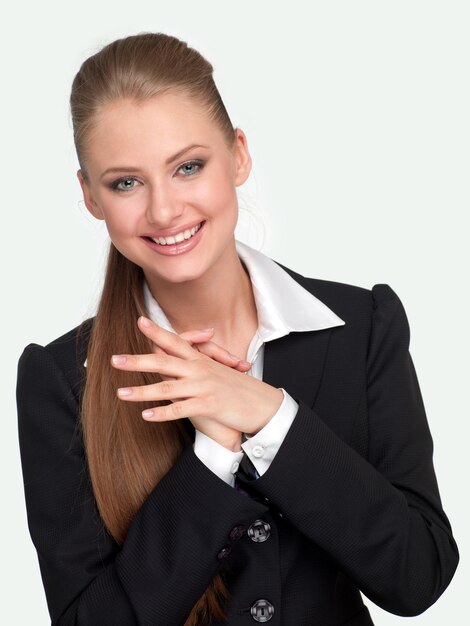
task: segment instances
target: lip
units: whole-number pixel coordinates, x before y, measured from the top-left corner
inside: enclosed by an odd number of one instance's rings
[[[205,220],[199,220],[188,224],[173,228],[160,231],[155,231],[151,233],[146,233],[142,236],[155,237],[153,238],[163,237],[167,237],[175,235],[186,230],[189,230],[194,227],[203,222]]]
[[[183,254],[193,249],[199,242],[205,231],[206,220],[204,220],[201,227],[199,229],[193,236],[188,239],[178,243],[165,245],[158,244],[150,240],[143,236],[141,238],[144,243],[153,250],[162,255],[167,256],[175,256]]]

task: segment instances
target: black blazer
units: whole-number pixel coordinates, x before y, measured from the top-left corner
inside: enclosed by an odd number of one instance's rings
[[[201,462],[190,444],[137,512],[121,550],[102,525],[90,486],[80,431],[76,429],[78,404],[84,381],[86,344],[76,349],[76,327],[43,347],[32,342],[22,351],[18,366],[17,393],[19,438],[29,530],[37,552],[52,624],[87,626],[181,626],[216,572],[223,573],[233,595],[227,625],[241,626],[268,621],[274,626],[368,626],[373,624],[360,592],[384,610],[400,616],[417,616],[437,601],[452,579],[460,557],[448,518],[443,510],[432,461],[433,444],[409,347],[409,327],[403,304],[388,284],[376,284],[371,290],[352,285],[305,277],[277,263],[345,321],[345,325],[319,331],[295,332],[265,344],[263,381],[286,389],[300,405],[297,415],[268,471],[247,487],[253,498],[233,489]]]

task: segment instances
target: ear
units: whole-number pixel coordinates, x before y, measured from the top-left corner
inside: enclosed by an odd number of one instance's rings
[[[236,128],[235,163],[235,185],[238,186],[242,185],[247,179],[251,171],[252,163],[251,157],[248,148],[246,136],[244,132],[240,128]]]
[[[84,199],[85,204],[90,213],[97,219],[103,220],[104,216],[101,210],[93,198],[90,188],[88,184],[85,180],[82,172],[80,168],[77,172],[77,176],[81,187]]]

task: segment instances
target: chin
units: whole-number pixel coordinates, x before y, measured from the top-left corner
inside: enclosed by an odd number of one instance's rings
[[[197,280],[205,274],[204,270],[197,271],[193,265],[185,268],[182,267],[178,268],[166,268],[168,271],[164,271],[162,267],[157,264],[150,266],[147,264],[142,268],[146,276],[154,277],[155,281],[160,282],[164,282],[170,284],[182,284]]]

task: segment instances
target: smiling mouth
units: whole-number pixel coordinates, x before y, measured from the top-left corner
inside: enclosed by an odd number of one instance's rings
[[[175,236],[167,237],[163,237],[153,238],[149,236],[143,236],[143,238],[157,245],[166,246],[174,245],[179,243],[183,243],[189,240],[196,235],[199,230],[204,226],[205,220],[196,225],[193,229],[189,229],[189,236],[183,236],[186,231],[179,233]]]

